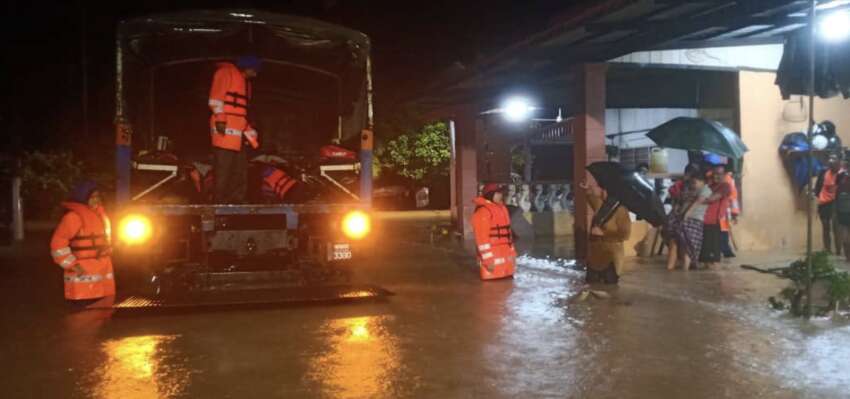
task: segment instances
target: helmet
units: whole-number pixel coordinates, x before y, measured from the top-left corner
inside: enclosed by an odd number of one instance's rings
[[[482,195],[485,195],[497,192],[500,192],[504,190],[504,188],[502,185],[495,183],[487,183],[482,189]]]
[[[262,61],[259,57],[252,55],[245,55],[237,58],[236,62],[236,66],[240,69],[244,70],[247,69],[253,69],[259,71],[262,65]]]

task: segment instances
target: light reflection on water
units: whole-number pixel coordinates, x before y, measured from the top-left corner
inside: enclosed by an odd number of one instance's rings
[[[498,316],[489,341],[484,345],[483,354],[490,375],[511,375],[511,384],[491,381],[505,397],[561,397],[568,396],[572,393],[563,389],[564,380],[569,387],[583,378],[578,363],[588,360],[587,356],[575,356],[564,360],[564,353],[580,353],[578,347],[583,342],[576,322],[569,316],[567,300],[578,292],[583,273],[574,269],[575,260],[546,256],[533,256],[525,254],[517,258],[517,274],[510,284],[499,285],[491,284],[482,288],[484,293],[480,307],[482,313],[491,313]]]
[[[168,347],[177,337],[173,335],[147,335],[105,341],[101,348],[106,357],[104,363],[95,370],[91,396],[98,398],[146,399],[151,398],[172,398],[181,394],[189,381],[189,371],[170,355]]]
[[[386,328],[386,323],[390,320],[390,316],[364,316],[331,320],[321,329],[329,335],[327,345],[320,354],[310,359],[306,377],[308,381],[320,385],[322,391],[328,392],[330,397],[341,398],[370,398],[395,397],[394,387],[402,385],[398,383],[401,364],[397,338]],[[405,381],[403,385],[408,385],[410,381]]]
[[[801,340],[802,344],[788,355],[788,360],[778,371],[787,375],[789,380],[799,385],[817,389],[824,389],[848,392],[850,385],[850,347],[850,326],[839,327],[829,324],[824,330],[819,331],[813,336],[803,336]]]

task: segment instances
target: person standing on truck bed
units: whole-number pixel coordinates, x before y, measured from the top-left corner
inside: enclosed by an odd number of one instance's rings
[[[245,56],[238,58],[235,64],[228,62],[217,63],[217,69],[214,75],[209,97],[209,105],[212,111],[211,122],[211,133],[216,177],[214,198],[216,203],[241,203],[245,201],[247,185],[247,154],[242,150],[243,138],[255,149],[259,146],[258,135],[248,121],[248,109],[251,96],[250,79],[256,77],[262,63],[257,56]]]

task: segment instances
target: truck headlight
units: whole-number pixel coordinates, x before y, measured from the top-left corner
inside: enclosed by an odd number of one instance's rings
[[[122,218],[119,224],[119,239],[127,245],[138,245],[146,243],[152,237],[152,224],[150,219],[145,216],[137,214],[131,214]]]
[[[370,217],[365,213],[361,211],[353,211],[346,214],[342,220],[342,232],[349,238],[355,240],[359,240],[368,235],[371,229],[371,224]]]

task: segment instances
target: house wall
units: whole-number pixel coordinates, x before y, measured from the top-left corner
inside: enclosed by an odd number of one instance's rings
[[[805,204],[796,193],[778,155],[778,147],[785,133],[806,130],[805,112],[787,112],[792,105],[782,99],[778,88],[774,83],[776,73],[766,72],[741,71],[739,75],[740,111],[740,134],[750,150],[745,156],[742,180],[743,214],[740,222],[733,231],[740,249],[750,250],[768,250],[779,249],[804,250],[806,243],[806,219]],[[829,99],[815,99],[815,121],[821,121],[827,119],[833,121],[844,143],[850,143],[850,101],[837,97]],[[819,250],[822,246],[819,221],[814,217],[814,247]]]

